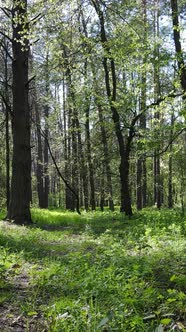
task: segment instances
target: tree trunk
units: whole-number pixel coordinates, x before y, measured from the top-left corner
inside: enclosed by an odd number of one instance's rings
[[[7,52],[5,51],[4,61],[5,69],[5,79],[4,77],[5,83],[5,91],[6,105],[4,105],[5,107],[5,115],[6,133],[6,201],[7,211],[8,211],[10,199],[10,139],[9,134],[10,136],[9,129],[9,118],[8,99],[8,56]],[[4,42],[6,51],[7,50],[8,48],[8,42],[7,44],[5,40]]]
[[[102,174],[100,176],[100,208],[103,213],[104,210],[105,197],[104,186],[105,188],[104,179],[104,170],[103,168]]]
[[[103,12],[100,8],[100,3],[96,0],[92,0],[93,5],[98,15],[100,23],[100,34],[102,46],[105,53],[103,60],[103,64],[105,75],[105,79],[106,91],[108,99],[110,104],[110,108],[112,113],[112,119],[114,123],[115,127],[115,132],[118,142],[120,158],[120,165],[119,169],[121,190],[121,205],[120,210],[128,215],[132,215],[132,210],[130,194],[129,185],[129,162],[130,144],[125,148],[124,140],[120,124],[120,118],[117,109],[114,105],[116,101],[116,79],[115,64],[113,59],[110,53],[110,49],[108,46],[108,42],[105,30],[105,25]],[[109,67],[108,63],[110,64],[111,76],[112,79],[110,79]],[[128,143],[131,143],[131,136],[128,140]],[[111,90],[111,85],[112,87],[112,93]]]
[[[49,108],[48,102],[49,98],[50,91],[49,82],[49,72],[48,63],[49,55],[47,50],[46,61],[46,75],[45,79],[46,89],[46,96],[47,100],[45,105],[44,106],[44,117],[45,121],[44,138],[44,144],[43,159],[44,163],[43,172],[44,173],[43,184],[44,189],[43,196],[43,208],[48,208],[48,204],[49,188],[49,177],[48,170],[49,164],[49,160],[48,143],[47,145],[48,139],[49,130],[48,128]]]
[[[182,47],[180,39],[180,29],[178,11],[178,7],[177,0],[171,0],[172,17],[173,27],[173,31],[174,41],[177,59],[178,66],[180,79],[181,85],[184,93],[185,95],[186,89],[186,68],[184,60]],[[184,96],[183,99],[186,99],[186,96]]]
[[[137,209],[139,210],[146,206],[147,202],[147,196],[146,198],[147,190],[147,183],[146,164],[146,160],[145,156],[139,156],[137,162]],[[140,109],[141,111],[145,110],[146,106],[146,84],[147,86],[146,77],[146,67],[145,65],[147,61],[146,47],[147,39],[147,15],[146,0],[142,0],[142,8],[143,26],[144,46],[143,67],[144,68],[142,72],[141,83]],[[140,128],[142,128],[142,130],[146,130],[146,116],[147,115],[143,114],[140,119]]]
[[[141,210],[143,206],[142,195],[142,168],[143,170],[142,165],[142,158],[140,155],[137,160],[137,176],[136,180],[137,188],[136,190],[137,194],[137,209],[140,210]]]
[[[45,208],[44,197],[44,187],[43,180],[44,176],[43,171],[43,158],[42,139],[40,129],[40,116],[39,109],[36,98],[35,101],[35,111],[36,127],[37,145],[37,168],[36,172],[37,180],[37,187],[39,206],[41,208]]]
[[[92,160],[91,151],[90,130],[89,117],[89,105],[86,105],[85,116],[86,114],[85,130],[86,136],[85,141],[86,139],[86,153],[88,164],[89,175],[90,191],[90,203],[92,210],[94,210],[96,209],[95,198],[95,192],[94,177],[94,173]]]
[[[82,179],[82,183],[83,191],[82,189],[84,201],[84,207],[87,212],[89,208],[88,197],[88,171],[87,166],[85,160],[84,152],[82,146],[82,144],[81,131],[78,116],[76,120],[76,124],[78,139],[78,151],[79,159],[80,177],[81,181]]]
[[[171,208],[169,209],[173,208],[173,194],[172,179],[172,154],[171,156],[172,150],[172,143],[170,146],[169,166],[168,182],[168,208]]]
[[[28,57],[29,49],[28,40],[25,34],[25,30],[28,31],[28,25],[26,16],[27,12],[27,2],[20,0],[13,0],[12,19],[13,36],[12,40],[13,60],[12,66],[13,78],[13,121],[12,125],[13,135],[13,149],[12,172],[11,190],[10,201],[7,218],[18,224],[27,224],[31,223],[30,205],[31,197],[31,158],[30,135],[30,115],[28,101]],[[17,21],[17,17],[21,18],[19,22],[15,24]]]
[[[159,0],[155,0],[156,9],[154,12],[154,39],[155,43],[154,52],[154,98],[155,102],[160,96],[160,89],[159,68],[159,47],[156,41],[157,38],[159,38]],[[160,164],[159,147],[157,147],[154,152],[154,204],[156,204],[158,209],[160,209],[162,204],[162,187],[160,169]],[[160,116],[159,111],[155,109],[155,116],[154,114],[155,122],[159,127]],[[159,140],[159,130],[155,128],[157,137]]]
[[[109,160],[109,152],[106,134],[104,123],[103,112],[101,105],[98,105],[98,112],[101,130],[101,136],[103,148],[104,158],[103,163],[104,161],[104,166],[106,171],[107,187],[107,191],[109,195],[109,209],[112,211],[114,211],[113,194],[112,189],[112,185],[111,170]]]

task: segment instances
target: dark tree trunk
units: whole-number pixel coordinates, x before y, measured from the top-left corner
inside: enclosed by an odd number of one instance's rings
[[[172,178],[172,154],[171,156],[172,150],[172,143],[170,146],[169,166],[169,170],[168,181],[168,208],[171,208],[169,209],[173,208],[173,193]]]
[[[13,149],[12,172],[11,190],[10,201],[7,218],[19,224],[27,224],[31,223],[30,205],[31,197],[31,158],[30,135],[30,117],[28,101],[28,47],[28,41],[25,35],[25,30],[28,31],[27,17],[26,19],[27,9],[27,5],[26,1],[18,0],[13,1],[12,17],[13,39],[12,37],[13,60],[12,66],[13,78],[13,121],[12,125],[13,135]],[[17,24],[17,17],[21,18]]]
[[[104,186],[105,186],[104,181],[104,169],[100,177],[100,208],[103,213],[104,210],[105,197]]]
[[[179,22],[178,7],[177,0],[171,0],[172,18],[173,25],[173,29],[174,41],[177,59],[178,66],[180,79],[181,84],[184,94],[186,91],[186,68],[184,60],[182,47],[180,39],[180,27]],[[186,99],[186,95],[182,98]]]
[[[147,173],[146,158],[143,158],[142,165],[143,183],[142,181],[142,192],[143,204],[143,208],[147,206]]]
[[[100,23],[100,34],[102,46],[106,54],[103,58],[103,64],[105,75],[105,81],[107,96],[110,103],[110,107],[112,114],[112,119],[114,123],[115,127],[115,131],[118,142],[120,158],[120,165],[119,169],[121,189],[121,205],[120,210],[128,215],[132,215],[132,210],[130,194],[129,183],[129,160],[131,139],[133,135],[127,138],[128,142],[125,148],[124,140],[122,132],[120,125],[120,118],[117,109],[114,105],[116,101],[116,79],[115,64],[113,59],[110,54],[110,50],[108,46],[108,42],[105,30],[105,25],[103,12],[100,7],[100,4],[98,0],[91,0],[98,15]],[[110,79],[110,72],[111,71],[111,76],[112,79]],[[110,70],[109,69],[109,63],[110,65]],[[112,87],[112,93],[111,90],[111,85]]]
[[[141,210],[143,206],[142,195],[142,168],[143,170],[142,165],[142,158],[140,155],[137,160],[137,179],[136,177],[137,187],[136,191],[137,193],[137,209],[140,210]]]
[[[6,101],[5,110],[5,114],[6,132],[6,201],[7,211],[8,211],[10,199],[10,139],[9,134],[10,136],[9,129],[9,118],[8,99],[8,56],[7,51],[5,51],[4,61],[5,69],[5,79],[4,77],[5,83],[5,95]],[[9,50],[8,49],[8,42],[7,44],[5,40],[5,50]]]
[[[161,186],[160,169],[160,157],[155,154],[157,153],[158,155],[159,149],[157,149],[155,150],[154,163],[154,201],[157,206],[158,209],[160,209],[162,204],[162,194],[161,190],[162,190]]]
[[[127,157],[121,159],[120,168],[119,167],[120,172],[121,186],[121,205],[120,210],[121,212],[125,212],[126,215],[130,216],[132,215],[132,211],[130,195],[129,180],[129,158],[125,158]]]

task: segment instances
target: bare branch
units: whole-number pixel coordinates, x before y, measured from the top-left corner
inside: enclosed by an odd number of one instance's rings
[[[13,61],[13,58],[9,52],[6,46],[1,42],[0,41],[0,46],[2,46],[2,47],[10,59]]]
[[[7,85],[10,89],[12,89],[12,85],[8,84],[7,83],[7,82],[0,81],[0,85],[1,84],[5,86]]]
[[[26,84],[27,87],[36,77],[36,75],[34,75],[34,76],[30,78]]]
[[[0,92],[0,96],[7,109],[11,116],[13,116],[13,111],[12,113],[11,107],[3,94]]]
[[[5,7],[0,7],[0,8],[8,18],[11,18],[12,11],[9,9]]]
[[[163,150],[159,151],[159,153],[155,154],[146,154],[146,152],[143,156],[146,158],[152,157],[156,157],[161,155],[165,153],[173,142],[185,131],[186,131],[186,127],[183,128],[179,131],[176,133],[175,134],[170,140],[166,146]]]
[[[30,24],[31,22],[35,23],[44,16],[43,14],[39,13],[39,14],[32,18],[29,22]]]
[[[2,31],[0,31],[1,36],[2,35],[12,43],[13,41],[11,38]]]

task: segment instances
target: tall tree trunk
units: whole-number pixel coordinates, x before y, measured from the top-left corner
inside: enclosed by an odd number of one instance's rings
[[[36,172],[37,182],[37,187],[39,206],[41,208],[45,208],[44,197],[44,187],[43,180],[44,176],[43,171],[43,155],[42,140],[40,128],[40,113],[37,101],[37,98],[35,94],[35,110],[36,128],[37,146],[37,168]]]
[[[142,168],[143,170],[142,165],[142,158],[140,155],[137,160],[137,172],[136,183],[137,187],[136,191],[137,195],[137,201],[136,199],[137,209],[140,210],[141,210],[143,206],[142,195]]]
[[[4,39],[5,52],[4,61],[5,71],[5,75],[4,79],[5,83],[5,91],[6,105],[4,105],[5,107],[5,114],[6,132],[6,201],[7,211],[8,211],[10,199],[10,146],[9,119],[9,114],[8,103],[9,105],[8,96],[8,55],[6,50],[8,50],[8,44]]]
[[[179,19],[178,8],[178,4],[177,0],[171,0],[172,17],[173,29],[174,42],[177,59],[177,65],[178,65],[180,81],[183,92],[183,94],[184,108],[186,104],[186,67],[183,54],[183,49],[181,44],[180,29]],[[181,191],[180,196],[181,194],[181,200],[182,212],[184,215],[184,176],[182,173],[181,180]],[[185,118],[186,120],[186,115],[184,111]],[[185,152],[185,147],[184,150]]]
[[[120,164],[119,169],[121,189],[121,204],[120,211],[126,213],[126,215],[132,215],[132,210],[130,194],[129,185],[129,166],[130,146],[131,140],[128,136],[128,143],[126,147],[124,141],[124,140],[120,123],[120,119],[119,114],[115,106],[116,98],[116,79],[115,64],[113,59],[110,53],[110,49],[108,46],[108,42],[105,30],[105,24],[103,12],[100,7],[100,4],[98,0],[92,0],[93,5],[98,15],[100,24],[100,34],[102,46],[105,53],[103,60],[103,64],[105,75],[105,81],[107,96],[110,103],[110,107],[112,114],[112,119],[114,123],[115,127],[115,132],[118,142],[120,158]],[[109,63],[110,67],[112,80],[110,78]],[[112,87],[112,93],[111,90],[111,85]]]
[[[12,64],[13,82],[13,121],[12,125],[13,135],[13,149],[12,172],[11,190],[10,201],[7,218],[19,224],[27,224],[31,223],[30,205],[31,197],[31,158],[30,135],[30,114],[28,102],[28,59],[29,49],[28,40],[25,34],[28,30],[27,16],[27,4],[26,0],[13,0],[12,19],[13,36],[12,40],[13,60]],[[17,16],[21,19],[17,23]]]
[[[88,211],[89,207],[89,203],[88,200],[89,196],[88,189],[88,171],[87,166],[85,160],[84,152],[82,146],[81,130],[78,117],[76,119],[76,124],[78,139],[78,150],[79,160],[80,176],[80,180],[82,180],[83,191],[84,205],[85,210]]]
[[[85,131],[86,139],[85,137],[86,147],[86,154],[87,158],[89,175],[90,191],[90,203],[92,210],[95,210],[96,208],[95,197],[95,193],[94,176],[94,172],[92,160],[91,149],[90,129],[89,110],[89,105],[87,102],[86,104],[85,114],[86,118],[85,127]]]
[[[104,111],[100,101],[99,102],[99,98],[95,98],[95,102],[98,108],[98,115],[100,124],[101,134],[101,138],[103,149],[103,154],[104,158],[103,159],[103,168],[105,168],[106,174],[106,184],[108,196],[109,208],[111,211],[115,211],[114,210],[113,193],[112,184],[111,170],[109,156],[109,150],[106,132],[105,128]],[[94,78],[95,89],[95,93],[98,97],[100,93],[98,85],[96,79],[96,74],[94,66],[92,64],[92,70]]]
[[[105,189],[104,172],[104,166],[102,167],[103,169],[100,176],[100,208],[102,212],[104,211],[105,197],[105,192],[104,187]]]
[[[146,158],[143,156],[139,156],[138,160],[137,161],[137,209],[141,209],[146,206],[147,202],[147,184],[146,163]],[[142,0],[142,8],[143,26],[144,44],[145,50],[144,48],[143,65],[143,69],[141,81],[141,94],[140,107],[141,111],[145,110],[146,106],[146,66],[145,66],[147,59],[146,49],[147,37],[147,10],[146,6],[147,6],[146,0]],[[146,127],[146,116],[147,115],[143,114],[140,119],[140,127],[143,131]]]
[[[112,211],[114,211],[113,195],[112,186],[111,170],[109,160],[109,152],[106,134],[104,123],[103,112],[101,105],[98,104],[98,112],[101,130],[101,136],[103,148],[104,159],[103,161],[106,172],[107,187],[107,191],[109,195],[109,200],[108,198],[109,204],[109,209]]]
[[[70,125],[70,121],[69,114],[67,114],[66,101],[66,92],[65,87],[67,87],[65,84],[65,77],[63,80],[63,114],[64,132],[64,153],[65,167],[64,174],[65,172],[65,177],[69,182],[70,173],[69,166],[70,150],[71,152],[70,145],[71,144],[70,137],[67,132],[67,131]],[[66,185],[65,187],[65,205],[66,209],[70,209],[71,207],[71,193],[68,187]]]
[[[49,164],[49,160],[48,143],[47,145],[49,132],[48,126],[49,110],[49,100],[48,102],[50,92],[49,79],[49,74],[48,61],[49,55],[47,50],[46,61],[46,78],[45,76],[46,83],[45,81],[46,87],[46,96],[47,100],[45,105],[44,106],[44,117],[45,121],[44,138],[44,144],[43,159],[44,163],[43,172],[44,173],[43,184],[44,191],[43,194],[43,208],[48,208],[48,204],[49,188],[49,177],[48,170]]]
[[[172,178],[172,143],[170,146],[170,152],[168,165],[169,165],[168,181],[168,208],[173,208],[173,193]]]
[[[157,40],[158,37],[159,39],[159,0],[155,0],[156,9],[154,11],[154,39],[155,43],[154,52],[154,98],[155,102],[160,96],[160,90],[159,69],[159,48]],[[162,204],[162,187],[160,169],[160,164],[159,147],[157,147],[154,152],[154,204],[156,204],[158,209],[160,209]],[[160,117],[160,113],[157,109],[155,112],[154,119],[155,117],[155,123],[159,126]],[[159,139],[159,131],[157,128],[156,133],[156,134]]]
[[[175,48],[177,58],[177,62],[179,71],[180,80],[181,84],[184,94],[186,93],[186,68],[184,60],[182,47],[180,39],[180,28],[178,10],[178,5],[177,0],[171,0],[172,17],[173,27],[173,32]],[[185,94],[183,98],[186,99],[186,95]]]
[[[37,184],[37,190],[39,207],[44,209],[44,189],[43,180],[44,176],[43,171],[43,149],[42,144],[41,125],[41,118],[40,109],[38,104],[38,100],[36,84],[35,80],[34,80],[31,91],[30,97],[30,101],[32,105],[36,126],[35,131],[37,150],[36,172]],[[33,56],[30,50],[29,55],[29,63],[31,71],[33,71]]]

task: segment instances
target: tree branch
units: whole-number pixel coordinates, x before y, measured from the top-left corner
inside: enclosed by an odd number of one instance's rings
[[[35,20],[36,21],[43,17],[44,15],[40,13],[39,14],[32,18],[29,22],[29,23],[34,22],[35,24]]]
[[[166,147],[162,150],[155,154],[143,154],[144,158],[155,157],[157,157],[165,153],[173,142],[185,131],[186,131],[186,127],[183,128],[172,137]]]
[[[0,7],[1,10],[4,12],[4,13],[8,18],[11,18],[11,15],[10,14],[12,14],[12,11],[9,9],[5,7]],[[8,13],[8,12],[10,12]],[[9,13],[11,13],[9,14]]]
[[[8,48],[4,45],[3,44],[1,40],[0,44],[10,59],[13,61],[13,58],[7,49]]]
[[[12,43],[13,41],[11,38],[2,31],[0,29],[0,34],[2,35]]]
[[[0,96],[7,109],[11,116],[13,116],[13,111],[12,113],[11,107],[8,103],[4,95],[0,92]]]

